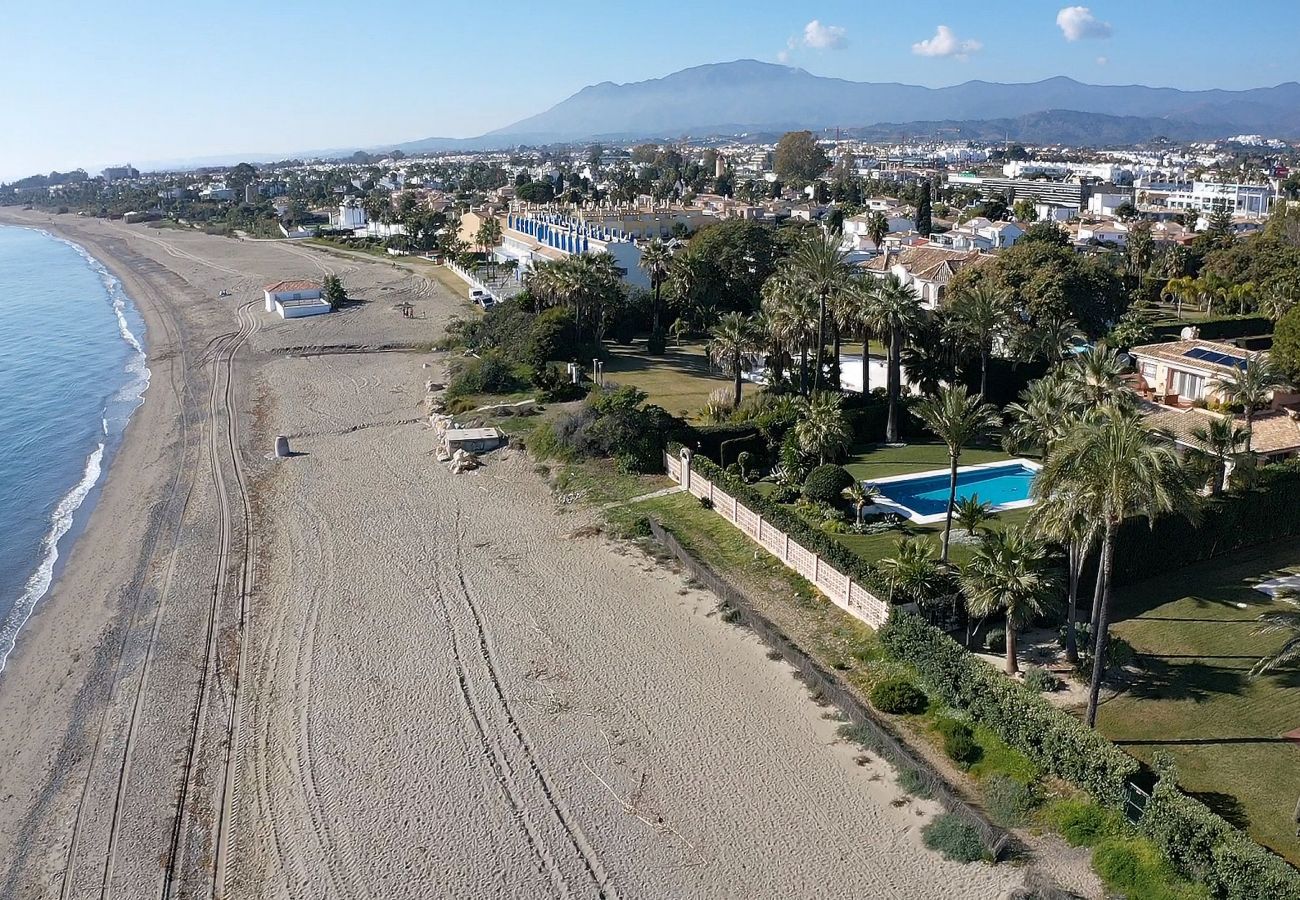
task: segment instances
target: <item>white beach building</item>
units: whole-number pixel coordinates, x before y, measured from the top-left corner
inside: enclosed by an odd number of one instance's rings
[[[320,283],[307,280],[285,280],[264,287],[265,308],[267,312],[278,313],[283,319],[302,317],[323,314],[331,311],[331,306],[323,296],[323,289]]]

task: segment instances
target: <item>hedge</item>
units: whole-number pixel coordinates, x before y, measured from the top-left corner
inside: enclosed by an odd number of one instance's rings
[[[683,442],[691,446],[697,454],[702,454],[716,463],[723,464],[721,453],[725,450],[727,464],[735,463],[740,452],[747,451],[763,460],[768,459],[769,451],[767,443],[757,427],[749,423],[737,424],[726,423],[716,425],[690,426],[682,433]]]
[[[1125,784],[1139,771],[1139,764],[1096,732],[972,655],[944,632],[912,614],[895,609],[879,634],[885,648],[894,658],[912,664],[926,684],[947,704],[965,711],[1047,771],[1081,787],[1106,804],[1118,807],[1125,799]]]
[[[1182,329],[1189,325],[1197,327],[1201,339],[1210,340],[1221,340],[1274,333],[1274,323],[1265,316],[1227,316],[1197,321],[1185,321],[1161,324],[1153,327],[1150,343],[1165,340],[1177,340]]]
[[[1139,829],[1152,840],[1179,874],[1205,884],[1218,900],[1254,900],[1259,897],[1274,900],[1300,900],[1300,873],[1199,802],[1183,794],[1170,782],[1162,780],[1156,786],[1139,823]]]
[[[1300,535],[1300,463],[1285,462],[1261,466],[1258,470],[1256,487],[1229,492],[1205,502],[1199,524],[1194,524],[1184,516],[1165,516],[1151,523],[1143,518],[1124,522],[1117,541],[1114,578],[1117,585],[1133,583],[1244,548]],[[1088,568],[1095,573],[1095,560]]]
[[[789,508],[766,497],[746,483],[726,472],[710,460],[696,455],[692,461],[692,470],[734,497],[806,548],[880,598],[887,598],[890,592],[887,582],[879,570],[855,554],[828,534],[815,528]],[[671,446],[669,452],[675,452]]]

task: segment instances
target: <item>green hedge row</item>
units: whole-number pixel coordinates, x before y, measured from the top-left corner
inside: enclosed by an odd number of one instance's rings
[[[1192,321],[1160,324],[1153,328],[1151,342],[1157,342],[1163,340],[1177,340],[1183,327],[1192,325],[1199,329],[1200,338],[1208,340],[1220,340],[1250,336],[1272,334],[1275,324],[1265,316],[1226,316],[1200,321]]]
[[[697,454],[702,454],[715,463],[724,464],[735,463],[740,452],[746,451],[766,462],[770,454],[766,441],[756,426],[748,423],[738,424],[725,423],[713,425],[688,426],[681,436],[684,443],[692,447]]]
[[[1252,840],[1203,804],[1181,793],[1174,785],[1162,780],[1156,787],[1139,824],[1140,830],[1150,837],[1173,867],[1182,875],[1206,885],[1217,900],[1300,900],[1300,872]]]
[[[695,455],[692,462],[693,470],[741,502],[803,546],[880,598],[887,598],[890,593],[888,585],[881,573],[873,566],[836,541],[834,537],[813,527],[792,510],[766,497],[746,483],[724,471],[712,461]],[[670,446],[669,453],[675,452]]]
[[[967,712],[1047,771],[1077,785],[1110,806],[1119,806],[1124,800],[1126,783],[1140,770],[1137,762],[1096,732],[971,654],[944,632],[915,615],[895,610],[878,634],[890,655],[915,667],[925,683],[947,704]]]
[[[1260,466],[1256,486],[1247,490],[1230,492],[1206,502],[1199,524],[1194,525],[1183,516],[1166,516],[1155,521],[1153,526],[1145,520],[1130,520],[1123,525],[1116,548],[1116,584],[1132,583],[1244,548],[1300,534],[1300,464],[1289,462]]]

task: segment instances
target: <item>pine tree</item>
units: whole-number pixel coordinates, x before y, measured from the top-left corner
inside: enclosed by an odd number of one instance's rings
[[[921,192],[917,207],[915,226],[916,230],[919,234],[928,236],[931,232],[932,226],[931,195],[931,184],[927,181],[921,184]]]

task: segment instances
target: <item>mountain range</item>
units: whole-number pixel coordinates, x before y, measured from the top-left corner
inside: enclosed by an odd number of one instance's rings
[[[611,141],[781,132],[794,129],[861,129],[864,135],[880,131],[917,136],[943,129],[1045,143],[1132,143],[1160,135],[1185,140],[1221,138],[1244,132],[1280,137],[1300,136],[1300,84],[1293,82],[1239,91],[1215,90],[1193,91],[1137,85],[1090,85],[1062,76],[1029,83],[999,83],[975,80],[940,89],[897,83],[867,83],[813,75],[803,69],[750,60],[691,67],[660,78],[624,84],[609,82],[588,86],[547,110],[481,136],[467,139],[430,138],[389,147],[409,152],[462,148],[494,149],[515,146],[598,140]]]

